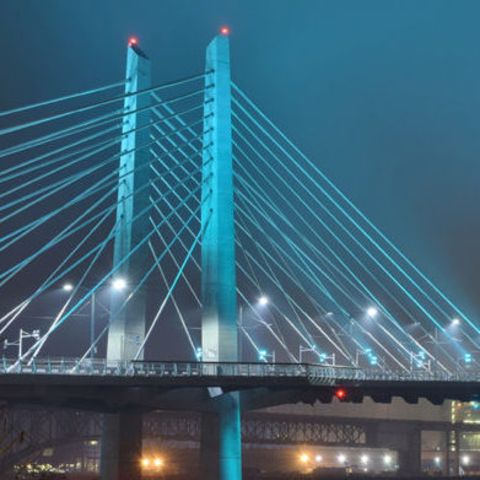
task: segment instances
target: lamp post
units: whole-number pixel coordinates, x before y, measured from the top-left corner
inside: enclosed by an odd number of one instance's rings
[[[40,339],[40,330],[36,329],[31,332],[28,332],[20,328],[19,333],[19,337],[18,341],[13,342],[9,342],[8,339],[4,340],[4,350],[11,346],[18,346],[18,360],[22,359],[23,351],[23,340],[28,338],[32,338],[37,341]]]
[[[267,363],[269,358],[270,358],[272,363],[275,363],[275,352],[273,349],[271,353],[264,349],[260,349],[258,352],[258,355],[259,361],[263,361],[263,362]]]
[[[90,347],[94,344],[95,340],[96,320],[96,291],[95,289],[91,291],[90,302]],[[125,279],[121,277],[117,277],[111,281],[111,288],[116,291],[121,291],[127,288],[127,283]],[[73,284],[69,283],[65,283],[63,286],[63,290],[67,292],[72,292],[75,288]],[[93,359],[97,351],[96,346],[95,348],[91,348],[89,353],[90,359]],[[78,287],[84,290],[88,290],[88,287]]]
[[[244,305],[240,303],[239,307],[238,324],[238,329],[240,334],[238,336],[238,345],[239,359],[242,360],[243,358],[243,337],[242,333],[245,329],[244,324]],[[257,299],[256,306],[263,308],[267,306],[270,301],[266,295],[262,295]],[[255,319],[255,321],[262,325],[266,325],[266,323],[262,321]]]
[[[358,349],[356,350],[356,354],[355,361],[357,365],[359,365],[360,359],[362,356],[366,357],[368,361],[370,366],[379,366],[379,357],[369,348],[365,349]]]
[[[329,366],[336,366],[336,361],[335,352],[329,355],[325,353],[319,352],[315,346],[311,347],[304,347],[301,345],[299,345],[299,362],[302,363],[304,353],[311,352],[317,355],[320,363]]]
[[[410,352],[410,368],[413,372],[414,368],[421,369],[425,369],[426,371],[431,372],[431,361],[430,359],[426,360],[426,355],[424,351],[419,351],[418,353]]]

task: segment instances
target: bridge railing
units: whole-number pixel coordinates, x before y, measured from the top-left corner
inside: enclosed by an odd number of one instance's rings
[[[306,378],[312,383],[323,384],[341,380],[352,381],[356,380],[416,382],[421,381],[480,381],[480,371],[474,370],[449,373],[438,371],[415,370],[399,372],[385,371],[378,368],[364,369],[342,366],[335,367],[312,364],[226,362],[138,361],[130,362],[101,359],[79,359],[71,358],[39,359],[29,362],[4,357],[0,363],[0,375],[16,374],[53,375],[74,375],[158,377],[270,377],[274,378],[289,377]]]

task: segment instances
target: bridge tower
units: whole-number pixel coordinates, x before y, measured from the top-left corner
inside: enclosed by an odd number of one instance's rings
[[[233,182],[231,114],[230,58],[228,30],[222,28],[222,34],[215,37],[206,49],[206,64],[204,116],[204,143],[202,177],[202,202],[201,221],[203,234],[201,251],[202,261],[202,360],[222,362],[238,361],[237,304],[235,261]],[[220,395],[212,401],[216,406],[214,415],[204,414],[202,421],[202,478],[226,480],[241,480],[241,435],[239,398],[237,393]]]
[[[150,112],[148,108],[151,102],[149,94],[131,95],[138,91],[148,89],[151,85],[151,72],[150,61],[138,46],[135,39],[130,39],[127,53],[126,80],[125,88],[124,113],[122,129],[121,154],[119,163],[118,204],[116,214],[117,227],[114,240],[113,267],[117,266],[143,238],[148,232],[148,211],[134,220],[138,213],[149,206],[149,173],[150,153],[147,147],[150,141],[148,125],[150,121]],[[145,293],[141,290],[136,293],[124,308],[120,309],[128,293],[128,285],[135,285],[144,273],[147,262],[147,248],[141,248],[118,268],[115,278],[124,280],[127,284],[127,288],[112,293],[111,304],[111,323],[108,334],[107,360],[124,360],[128,361],[133,359],[145,335]],[[140,359],[144,358],[142,353]]]
[[[147,250],[140,248],[123,265],[121,262],[143,238],[148,233],[149,177],[149,131],[147,127],[150,122],[150,94],[136,95],[134,93],[151,87],[150,61],[138,46],[136,39],[130,39],[127,52],[125,95],[123,111],[122,138],[119,164],[118,203],[116,214],[116,230],[114,240],[113,267],[119,266],[115,279],[126,283],[126,288],[112,292],[110,307],[111,313],[107,347],[107,361],[128,361],[133,359],[145,335],[145,292],[140,290],[131,298],[125,308],[121,309],[125,299],[129,292],[129,286],[137,284],[146,270]],[[141,478],[140,460],[142,451],[142,413],[134,411],[122,410],[104,414],[101,459],[101,479],[106,480],[130,480],[134,478]],[[137,215],[145,209],[145,214]]]

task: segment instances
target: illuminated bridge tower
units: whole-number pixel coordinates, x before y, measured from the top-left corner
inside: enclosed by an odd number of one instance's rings
[[[204,136],[202,202],[201,222],[203,231],[201,252],[202,258],[202,348],[203,360],[223,362],[238,361],[237,328],[237,312],[234,223],[231,116],[230,58],[228,31],[222,28],[222,34],[215,37],[206,50],[206,87],[204,113]],[[203,415],[202,432],[202,478],[226,480],[241,480],[241,443],[240,410],[238,393],[216,396],[216,415]]]
[[[130,300],[125,308],[121,309],[125,299],[129,292],[129,286],[138,284],[146,269],[147,255],[146,249],[139,248],[124,264],[120,263],[148,233],[149,177],[149,134],[150,112],[148,108],[150,104],[150,94],[128,95],[133,93],[147,89],[151,86],[150,61],[137,45],[136,39],[130,39],[127,54],[126,81],[122,131],[121,152],[119,165],[118,202],[116,217],[117,227],[114,240],[113,267],[119,265],[116,275],[117,281],[121,279],[126,282],[126,289],[112,292],[111,305],[111,314],[107,348],[107,361],[128,361],[133,359],[145,335],[145,293],[140,290]],[[142,451],[142,416],[140,412],[121,410],[104,416],[101,462],[101,476],[103,480],[130,480],[134,478],[141,478],[139,459]]]
[[[150,155],[148,146],[150,133],[147,127],[150,122],[150,94],[126,96],[124,102],[124,113],[122,130],[121,153],[119,165],[118,203],[116,215],[117,227],[114,242],[113,266],[117,266],[143,238],[148,232],[149,185],[149,169]],[[127,281],[127,288],[120,292],[113,293],[111,303],[111,323],[108,334],[107,360],[129,360],[133,359],[145,335],[145,297],[143,291],[137,292],[123,309],[120,309],[128,292],[128,284],[135,285],[145,270],[147,259],[147,249],[141,248],[124,263],[120,267],[115,276]],[[126,83],[125,90],[126,95],[147,89],[151,86],[151,73],[150,61],[137,45],[135,39],[131,39],[127,51]]]

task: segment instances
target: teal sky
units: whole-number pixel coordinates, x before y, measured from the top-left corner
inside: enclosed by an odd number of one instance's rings
[[[141,46],[152,59],[156,83],[202,71],[205,46],[221,24],[231,25],[233,73],[235,80],[346,193],[435,281],[474,314],[480,305],[480,194],[478,186],[480,178],[480,1],[407,0],[396,1],[250,0],[233,1],[191,0],[85,0],[3,1],[0,23],[2,70],[0,109],[116,81],[123,76],[126,39],[131,34],[139,35]]]

